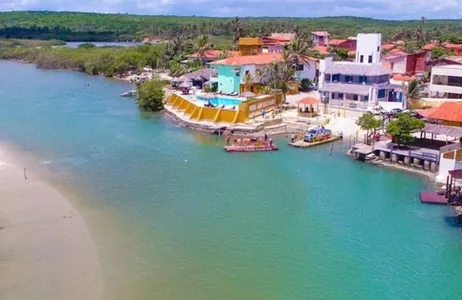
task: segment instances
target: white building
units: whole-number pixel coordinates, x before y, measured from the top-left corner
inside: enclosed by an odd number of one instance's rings
[[[438,98],[447,99],[462,100],[462,65],[446,65],[442,66],[436,66],[432,68],[431,77],[431,81],[429,89],[429,94],[430,98]]]
[[[366,63],[373,64],[381,62],[381,43],[382,41],[381,34],[357,34],[357,41],[356,58],[355,63]]]
[[[394,85],[390,84],[391,71],[380,63],[381,58],[380,56],[381,34],[359,34],[357,38],[357,47],[356,62],[334,62],[331,57],[320,61],[319,68],[319,82],[318,87],[323,101],[328,101],[331,107],[364,111],[370,111],[376,108],[381,107],[386,110],[390,110],[394,108],[404,108],[405,103],[401,85]]]

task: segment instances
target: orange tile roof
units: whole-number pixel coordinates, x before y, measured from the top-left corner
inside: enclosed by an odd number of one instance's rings
[[[282,58],[282,53],[263,53],[258,55],[236,56],[221,60],[213,62],[210,64],[223,65],[233,65],[237,66],[244,65],[265,65],[275,61],[280,61]],[[316,59],[311,57],[304,58],[308,61],[316,61]]]
[[[444,47],[448,49],[454,50],[455,49],[462,49],[462,44],[453,44],[447,43],[443,45],[445,46]]]
[[[411,81],[415,79],[417,78],[414,76],[409,76],[401,74],[393,74],[391,79],[397,81]]]
[[[251,64],[260,65],[268,64],[274,61],[277,61],[281,59],[281,53],[263,53],[258,55],[238,56],[232,57],[225,59],[213,62],[212,64],[225,65],[247,65]]]
[[[386,51],[396,48],[396,45],[392,43],[385,43],[387,44],[383,44],[382,47],[383,50],[388,50]]]
[[[338,46],[343,43],[349,40],[345,39],[331,39],[333,40],[329,40],[329,45],[332,46]]]
[[[220,55],[224,53],[224,51],[220,50],[208,50],[204,52],[204,57],[207,58],[211,59],[215,59]],[[232,57],[237,56],[239,55],[239,51],[228,51],[228,52]],[[189,56],[189,57],[196,58],[198,57],[198,53],[194,53],[190,55]]]
[[[325,55],[329,54],[328,47],[324,46],[316,46],[312,49],[316,50],[321,54]]]
[[[302,99],[297,103],[307,105],[312,105],[320,103],[320,99],[312,97],[307,97]]]
[[[433,119],[449,121],[458,122],[462,122],[462,103],[456,102],[444,102],[441,106],[437,108],[432,112],[429,113],[427,117]]]
[[[433,42],[430,43],[422,47],[423,50],[431,50],[438,46],[438,44]]]

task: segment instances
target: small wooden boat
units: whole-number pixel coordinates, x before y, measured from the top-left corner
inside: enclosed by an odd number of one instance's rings
[[[279,150],[278,146],[274,144],[271,146],[268,144],[263,144],[261,145],[230,145],[224,146],[224,150],[227,152],[256,152],[273,151],[277,151]]]
[[[131,90],[127,92],[121,94],[121,97],[132,97],[136,96],[137,92],[136,90]]]
[[[289,142],[289,145],[294,147],[301,148],[306,148],[310,147],[324,144],[332,142],[337,140],[341,140],[343,137],[342,133],[333,134],[331,130],[321,127],[317,127],[311,129],[303,135],[302,139],[291,142]]]

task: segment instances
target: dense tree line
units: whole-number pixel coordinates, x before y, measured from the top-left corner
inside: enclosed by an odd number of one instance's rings
[[[235,40],[242,36],[259,36],[273,32],[296,32],[302,37],[307,37],[311,31],[320,30],[328,30],[333,37],[344,37],[353,36],[360,32],[381,32],[386,40],[399,39],[410,40],[424,36],[451,42],[462,41],[462,22],[458,20],[427,20],[399,21],[379,20],[367,18],[347,17],[303,18],[223,18],[201,17],[153,16],[142,16],[122,14],[102,14],[67,12],[5,12],[0,14],[0,37],[13,38],[55,39],[70,41],[116,41],[139,40],[145,36],[153,36],[171,38],[179,35],[196,36],[203,34],[213,36],[226,36]]]
[[[88,44],[83,47],[75,49],[60,47],[55,48],[49,47],[24,47],[20,46],[10,47],[0,47],[0,59],[7,59],[22,60],[27,62],[34,63],[40,68],[49,69],[70,69],[88,73],[92,75],[101,74],[110,77],[124,74],[130,71],[134,71],[139,70],[145,67],[157,68],[166,67],[165,46],[147,44],[131,48],[100,48],[92,47]]]

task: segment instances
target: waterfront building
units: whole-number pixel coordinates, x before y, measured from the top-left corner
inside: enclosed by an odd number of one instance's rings
[[[329,103],[330,107],[335,108],[364,111],[370,111],[378,107],[388,110],[395,108],[404,108],[406,102],[401,85],[396,85],[390,84],[391,71],[381,64],[381,34],[358,34],[356,56],[355,62],[334,62],[331,57],[320,61],[319,66],[319,82],[318,87],[323,100]]]
[[[211,63],[211,67],[216,68],[218,72],[218,91],[229,94],[230,93],[240,93],[247,90],[246,81],[246,77],[250,76],[253,80],[252,86],[250,91],[258,94],[261,86],[268,81],[270,75],[267,71],[269,64],[276,61],[280,61],[282,57],[280,53],[265,53],[258,55],[238,56],[229,58]],[[296,70],[294,79],[301,80],[305,78],[312,80],[314,80],[316,73],[316,60],[308,57],[305,62],[293,66]]]
[[[431,74],[431,80],[429,88],[429,100],[449,100],[462,101],[462,65],[451,64],[451,65],[433,66]]]

